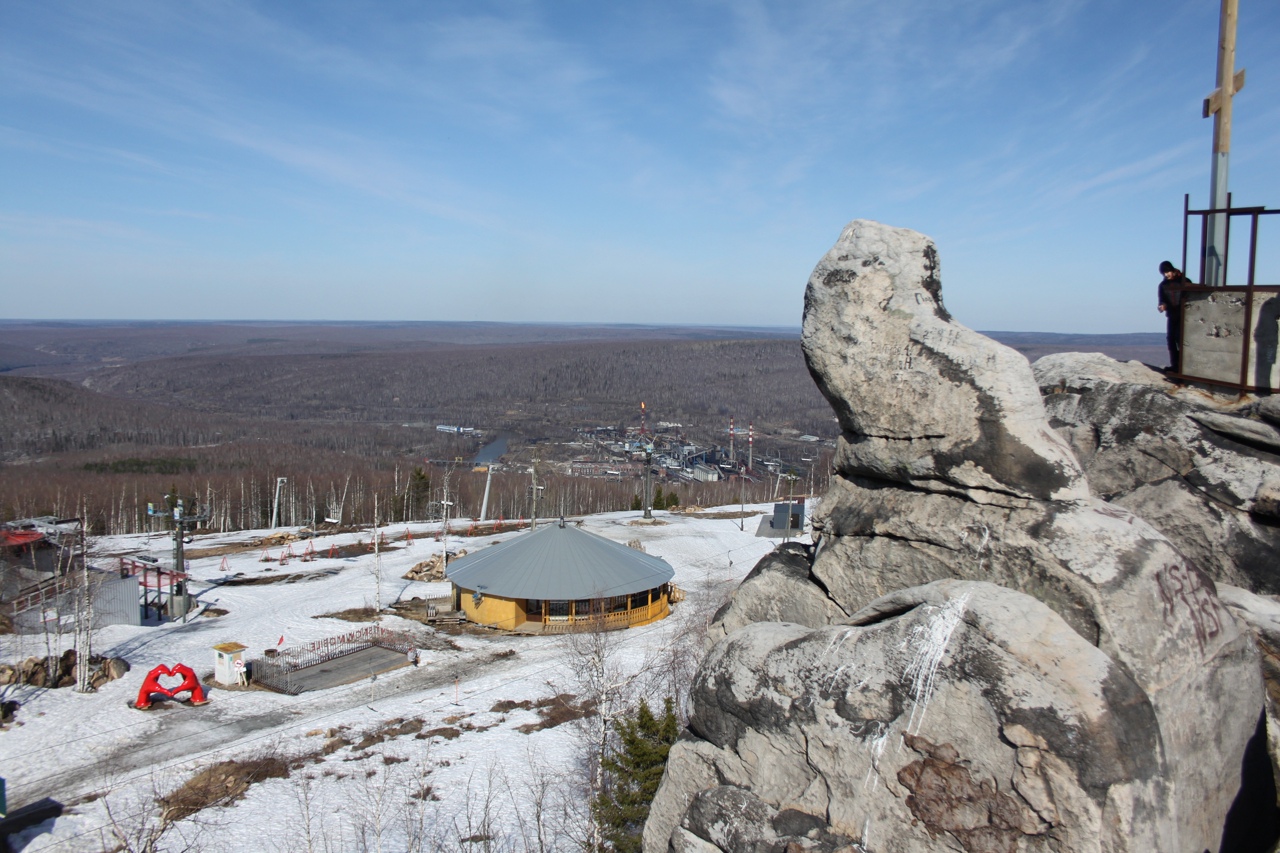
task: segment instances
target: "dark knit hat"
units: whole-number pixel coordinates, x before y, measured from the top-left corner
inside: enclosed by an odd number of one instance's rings
[[[1177,269],[1170,261],[1166,260],[1159,265],[1159,270],[1162,274],[1175,271]]]

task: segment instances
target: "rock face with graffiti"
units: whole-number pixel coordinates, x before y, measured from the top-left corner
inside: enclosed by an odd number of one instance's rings
[[[794,546],[764,558],[712,624],[714,644],[696,679],[687,734],[675,747],[645,832],[646,851],[815,850],[935,851],[1238,850],[1276,835],[1275,788],[1267,755],[1263,687],[1254,640],[1220,603],[1213,581],[1145,519],[1095,496],[1071,447],[1050,425],[1031,368],[1020,355],[955,322],[943,306],[939,257],[931,241],[916,232],[855,220],[816,267],[806,292],[802,342],[811,373],[832,404],[842,430],[833,483],[814,522],[819,544],[807,555]]]

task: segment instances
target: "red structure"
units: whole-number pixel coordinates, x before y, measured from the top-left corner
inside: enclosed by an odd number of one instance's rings
[[[163,618],[163,614],[171,612],[170,607],[175,598],[183,594],[188,576],[185,572],[164,569],[154,562],[147,562],[121,557],[119,563],[121,577],[134,576],[140,578],[140,591],[142,595],[143,616],[146,618],[148,611],[153,608],[157,619]]]
[[[190,700],[192,705],[202,705],[207,703],[203,689],[193,669],[184,664],[178,663],[172,669],[165,665],[159,665],[149,672],[141,687],[134,707],[144,711],[151,707],[151,695],[157,693],[172,698],[185,691],[190,691]],[[183,680],[174,688],[167,688],[160,683],[161,677],[179,677]]]

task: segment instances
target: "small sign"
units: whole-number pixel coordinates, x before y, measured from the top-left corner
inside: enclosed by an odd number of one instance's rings
[[[245,670],[246,666],[245,662],[242,659],[236,658],[233,663],[233,668],[238,672],[242,672]]]

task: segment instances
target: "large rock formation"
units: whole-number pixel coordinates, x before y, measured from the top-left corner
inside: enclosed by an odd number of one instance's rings
[[[645,850],[837,849],[841,843],[879,851],[950,850],[1228,850],[1254,785],[1242,785],[1242,767],[1266,751],[1258,735],[1264,704],[1256,649],[1215,595],[1214,583],[1144,519],[1091,495],[1084,471],[1067,442],[1050,427],[1031,368],[1020,355],[954,322],[944,308],[933,243],[913,232],[855,220],[815,270],[806,293],[803,343],[809,368],[842,424],[833,485],[814,524],[822,538],[808,566],[793,551],[766,558],[719,615],[712,636],[722,636],[697,676],[688,734],[677,744],[646,830]],[[1269,773],[1259,774],[1263,800],[1275,804]]]
[[[1033,366],[1052,424],[1071,444],[1095,493],[1138,514],[1166,535],[1186,557],[1216,580],[1265,594],[1280,594],[1280,429],[1265,420],[1274,405],[1269,397],[1260,404],[1241,405],[1233,400],[1223,401],[1195,389],[1174,389],[1161,375],[1137,363],[1119,363],[1099,354],[1062,353],[1041,358]]]

